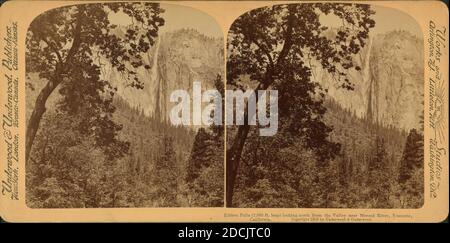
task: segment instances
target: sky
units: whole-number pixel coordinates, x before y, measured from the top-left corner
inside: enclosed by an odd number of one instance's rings
[[[193,28],[197,30],[205,35],[212,37],[219,37],[223,38],[224,36],[220,27],[217,23],[215,19],[208,14],[198,10],[189,7],[169,4],[161,4],[161,7],[167,11],[162,15],[166,22],[165,25],[161,29],[162,32],[170,32],[174,30],[185,28]]]
[[[374,33],[379,32],[385,32],[393,30],[406,30],[419,37],[422,38],[423,34],[421,29],[418,23],[409,15],[399,10],[394,9],[390,8],[377,6],[373,6],[373,8],[376,12],[374,19],[376,23],[374,29]]]
[[[212,37],[225,37],[216,21],[213,17],[206,13],[189,7],[172,4],[168,4],[162,3],[161,8],[166,9],[162,16],[165,20],[164,26],[160,28],[160,33],[169,32],[180,29],[187,28],[192,28],[197,30],[205,35]],[[406,30],[420,38],[422,38],[422,32],[419,26],[414,19],[404,12],[394,9],[380,6],[372,5],[372,9],[376,12],[374,16],[372,16],[376,23],[374,28],[369,32],[372,36],[394,30]],[[335,16],[330,14],[321,16],[321,21],[331,27],[340,27],[341,21]],[[130,22],[128,16],[122,13],[110,14],[110,21],[114,24],[126,24]]]
[[[190,28],[195,29],[206,36],[223,38],[224,36],[221,29],[214,18],[207,14],[203,12],[190,7],[182,6],[171,4],[161,4],[160,7],[166,11],[160,16],[165,20],[165,24],[160,28],[159,33],[171,32],[175,30],[186,28]],[[125,14],[120,12],[118,13],[111,13],[109,17],[111,24],[124,25],[130,24],[130,18]]]
[[[423,36],[421,29],[417,22],[409,15],[401,11],[395,9],[373,5],[372,4],[372,9],[375,10],[375,15],[371,16],[375,21],[375,27],[370,30],[370,35],[373,36],[383,33],[395,30],[406,30],[420,38]],[[339,18],[332,15],[328,15],[326,16],[321,16],[321,21],[326,24],[326,26],[334,27],[338,27],[341,25],[341,21]]]

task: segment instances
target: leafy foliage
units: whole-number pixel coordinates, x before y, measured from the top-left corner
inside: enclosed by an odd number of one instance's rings
[[[375,23],[371,18],[373,12],[369,5],[341,3],[309,3],[307,4],[290,4],[259,8],[246,13],[238,18],[232,25],[229,31],[228,38],[227,84],[235,88],[242,89],[246,87],[245,77],[256,83],[255,90],[277,89],[280,95],[279,102],[279,119],[282,126],[281,132],[286,138],[286,146],[297,138],[301,138],[302,143],[317,154],[324,163],[335,156],[339,150],[339,145],[330,141],[328,137],[331,130],[322,120],[326,110],[323,106],[324,90],[312,80],[311,65],[312,60],[318,62],[324,70],[332,75],[337,86],[347,89],[353,89],[353,85],[346,76],[349,69],[361,69],[353,64],[353,56],[358,53],[365,44],[370,28],[374,27]],[[229,148],[227,152],[227,203],[232,204],[234,183],[237,176],[241,157],[250,129],[248,125],[243,125],[228,138]],[[320,16],[331,14],[342,20],[342,25],[333,37],[326,34],[328,27],[321,22]]]
[[[201,128],[197,131],[188,163],[186,178],[190,205],[200,207],[219,207],[223,206],[224,174],[224,159],[223,155],[224,143],[224,126],[212,124],[209,128]],[[224,85],[222,77],[219,74],[214,81],[215,88],[218,90],[223,100],[224,97]],[[222,115],[224,115],[223,111],[224,107],[222,105]],[[213,111],[210,115],[214,116]]]
[[[407,134],[393,127],[376,124],[367,119],[359,118],[332,100],[327,100],[324,105],[328,109],[323,118],[324,124],[334,128],[330,133],[330,141],[340,144],[340,149],[336,155],[326,163],[322,162],[320,157],[306,145],[302,138],[297,137],[288,144],[284,134],[278,134],[272,137],[259,137],[257,131],[252,130],[244,148],[240,173],[236,186],[234,201],[236,207],[272,207],[295,208],[414,208],[422,206],[423,194],[423,159],[410,172],[412,176],[404,185],[399,181],[398,176],[403,169],[404,160],[401,152],[408,143]],[[423,152],[423,146],[416,146],[416,153]],[[421,156],[410,156],[415,160],[419,161]]]
[[[48,111],[43,118],[42,127],[36,137],[36,142],[30,158],[27,164],[27,204],[34,208],[51,208],[108,207],[170,207],[182,205],[183,201],[179,199],[179,189],[184,185],[183,174],[186,169],[185,159],[192,143],[193,133],[185,128],[172,127],[149,117],[144,116],[143,112],[131,107],[117,96],[113,104],[118,108],[112,118],[116,122],[127,125],[118,134],[119,139],[128,142],[130,146],[129,153],[120,158],[110,159],[103,149],[94,146],[95,140],[94,136],[88,137],[77,129],[80,122],[84,121],[83,113],[77,113],[70,116],[62,112]]]
[[[153,44],[159,28],[165,21],[159,16],[163,11],[156,3],[100,3],[98,4],[82,4],[59,8],[47,11],[35,18],[28,29],[26,43],[26,73],[38,73],[40,77],[48,81],[37,97],[33,112],[28,122],[26,151],[28,159],[39,124],[44,113],[46,101],[56,88],[61,84],[60,92],[63,97],[59,105],[60,110],[70,114],[81,111],[85,112],[85,119],[78,128],[85,134],[95,136],[95,145],[105,148],[110,148],[113,144],[115,148],[105,151],[113,157],[121,156],[128,151],[128,144],[117,140],[116,136],[122,127],[111,120],[111,115],[114,111],[112,100],[116,90],[107,80],[102,80],[100,73],[101,58],[106,59],[113,67],[123,74],[125,82],[132,87],[143,88],[143,83],[138,78],[135,69],[143,65],[142,60],[143,56]],[[130,20],[125,36],[117,36],[114,31],[118,27],[110,23],[110,14],[124,13]]]

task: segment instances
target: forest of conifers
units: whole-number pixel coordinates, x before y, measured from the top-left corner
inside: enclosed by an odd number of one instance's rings
[[[93,146],[94,142],[82,136],[73,125],[77,123],[77,116],[70,117],[51,110],[43,121],[43,129],[38,133],[36,145],[27,168],[28,206],[33,207],[66,208],[83,207],[163,207],[188,206],[205,207],[210,206],[221,207],[223,203],[223,137],[221,129],[200,128],[197,132],[181,127],[174,127],[145,116],[142,111],[131,107],[119,97],[115,103],[117,110],[114,115],[120,124],[126,124],[121,134],[130,145],[129,153],[120,159],[111,159]],[[381,208],[419,208],[423,202],[423,139],[422,132],[414,129],[408,132],[375,124],[357,117],[334,102],[329,100],[326,121],[333,126],[331,139],[340,144],[340,154],[326,163],[320,160],[299,141],[290,146],[285,146],[282,132],[273,137],[260,137],[253,131],[249,145],[245,149],[237,186],[235,203],[237,207],[277,207],[294,208],[298,207]]]
[[[408,131],[403,131],[393,127],[378,125],[366,119],[361,119],[332,100],[328,100],[325,105],[327,109],[324,119],[326,123],[332,127],[330,139],[338,144],[339,152],[332,160],[322,160],[303,144],[301,139],[290,137],[283,132],[284,128],[274,137],[259,137],[256,132],[252,131],[248,145],[244,149],[241,168],[237,183],[234,200],[236,207],[270,207],[297,208],[420,208],[423,204],[424,179],[423,174],[423,137],[422,132],[415,129]],[[295,142],[290,143],[291,138]]]
[[[128,152],[121,158],[108,157],[101,149],[96,148],[94,140],[82,135],[77,127],[82,119],[76,114],[72,116],[55,111],[47,111],[43,121],[27,166],[27,203],[29,207],[36,208],[133,207],[221,207],[223,203],[223,146],[221,129],[200,128],[197,132],[183,127],[174,127],[146,116],[136,108],[132,108],[118,96],[115,102],[116,109],[113,119],[124,126],[119,136],[129,145]]]
[[[164,25],[160,5],[152,3],[110,3],[81,5],[52,10],[36,18],[29,28],[27,43],[27,66],[26,203],[32,208],[201,207],[222,207],[228,202],[231,207],[336,208],[420,208],[423,203],[423,127],[406,130],[366,117],[357,116],[327,95],[317,81],[312,79],[311,67],[304,61],[313,55],[329,73],[338,77],[337,86],[351,91],[354,87],[347,77],[349,69],[362,70],[353,61],[353,56],[363,48],[375,23],[371,18],[374,13],[369,5],[328,3],[279,5],[269,8],[262,8],[243,15],[233,23],[228,34],[227,87],[244,89],[243,79],[250,77],[262,90],[275,89],[280,93],[278,134],[270,137],[259,137],[258,128],[247,125],[223,127],[219,125],[197,128],[173,126],[159,116],[150,116],[139,106],[135,107],[118,94],[114,83],[101,75],[101,61],[93,60],[93,53],[103,57],[110,67],[118,72],[124,88],[143,89],[151,65],[143,61],[157,41],[159,27]],[[328,28],[320,22],[319,10],[326,14],[331,12],[349,22],[330,39],[324,34]],[[109,14],[119,11],[130,16],[135,24],[118,36],[109,31],[118,27],[109,22]],[[224,97],[224,79],[219,74],[215,80],[209,80]],[[356,20],[346,16],[352,10]],[[268,39],[267,43],[261,46],[260,39]],[[213,52],[219,57],[224,53]],[[190,46],[187,40],[182,46]],[[306,49],[311,51],[306,58]]]
[[[26,204],[32,208],[82,208],[115,207],[217,207],[223,206],[223,169],[222,132],[220,127],[205,127],[198,129],[171,126],[167,121],[159,119],[162,115],[148,116],[141,107],[131,105],[127,97],[118,95],[118,89],[143,90],[149,79],[156,80],[161,68],[156,61],[152,63],[148,57],[152,52],[154,61],[159,54],[155,50],[161,34],[159,29],[166,24],[163,15],[167,7],[162,8],[159,3],[143,2],[117,2],[113,3],[81,4],[52,9],[36,17],[28,28],[26,44],[27,129],[26,134]],[[119,80],[114,80],[113,75],[106,73],[106,65]],[[113,22],[118,18],[126,21],[119,25]],[[215,80],[206,80],[213,84]],[[203,156],[203,160],[196,159]]]

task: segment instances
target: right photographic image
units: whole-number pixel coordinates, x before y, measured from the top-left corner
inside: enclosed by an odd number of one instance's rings
[[[227,37],[226,88],[237,97],[239,93],[249,94],[239,101],[236,97],[236,106],[227,106],[236,120],[226,125],[226,207],[251,208],[422,208],[424,199],[424,149],[423,134],[424,112],[424,41],[421,29],[414,19],[400,10],[373,5],[346,3],[298,3],[273,5],[255,9],[242,15],[231,25]],[[260,115],[265,108],[271,124]],[[270,126],[271,132],[262,132],[261,128]],[[272,92],[269,99],[264,96],[264,91]],[[227,122],[231,113],[227,113]]]

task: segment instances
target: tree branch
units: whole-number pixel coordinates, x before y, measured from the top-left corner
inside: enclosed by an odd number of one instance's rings
[[[61,56],[59,52],[54,45],[51,45],[49,41],[45,38],[42,38],[42,42],[43,40],[53,51],[56,55],[58,59],[59,63],[62,63],[63,61]]]
[[[72,46],[67,55],[65,60],[64,64],[68,64],[73,57],[76,53],[81,43],[81,32],[82,20],[83,16],[84,8],[83,6],[78,6],[78,10],[76,24],[73,35],[73,42]]]
[[[283,47],[278,57],[277,62],[277,66],[279,66],[287,55],[293,44],[292,38],[293,30],[293,26],[295,18],[294,13],[295,12],[291,9],[293,8],[291,6],[289,9],[289,14],[287,22],[287,26],[285,34],[285,41],[283,45]]]

